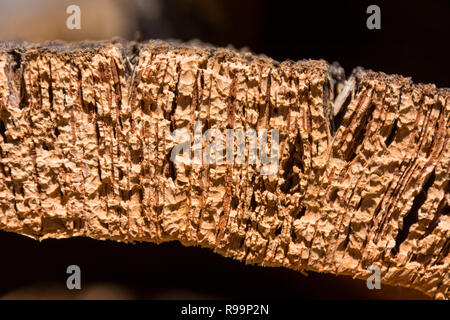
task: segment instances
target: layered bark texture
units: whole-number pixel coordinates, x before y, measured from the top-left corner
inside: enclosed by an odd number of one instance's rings
[[[414,84],[407,78],[357,69],[347,79],[339,66],[320,61],[277,62],[265,57],[230,50],[160,42],[132,43],[112,42],[67,44],[49,43],[38,45],[3,43],[0,48],[0,229],[26,235],[38,239],[80,236],[129,242],[141,241],[160,242],[177,240],[187,246],[198,245],[246,263],[344,275],[365,279],[373,273],[366,269],[372,265],[380,267],[382,283],[415,288],[435,298],[449,299],[450,227],[449,145],[450,89],[438,89],[433,85]],[[262,175],[260,161],[242,163],[195,163],[187,159],[176,163],[170,160],[171,151],[178,142],[171,134],[175,129],[186,128],[194,136],[194,121],[202,121],[203,129],[279,130],[279,168],[274,175]],[[202,140],[203,149],[210,142]]]

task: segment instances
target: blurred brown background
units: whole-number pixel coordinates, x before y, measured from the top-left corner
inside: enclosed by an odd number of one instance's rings
[[[307,58],[325,59],[330,62],[338,61],[348,73],[357,65],[374,70],[411,76],[415,82],[434,83],[440,87],[450,87],[449,33],[450,29],[450,0],[423,1],[417,0],[406,1],[346,0],[325,3],[318,1],[244,0],[7,0],[1,0],[0,5],[0,40],[19,39],[33,41],[41,41],[58,39],[67,41],[109,39],[116,36],[134,40],[138,34],[143,39],[158,38],[162,39],[173,38],[187,41],[195,38],[219,46],[232,45],[237,48],[247,47],[255,53],[262,53],[279,60],[297,60]],[[66,7],[74,3],[81,8],[81,30],[67,30],[66,25]],[[367,7],[373,3],[381,7],[381,30],[370,30],[366,29]]]
[[[265,54],[279,60],[313,58],[322,58],[330,62],[339,61],[348,74],[357,65],[375,70],[411,76],[415,82],[433,83],[441,87],[449,87],[450,60],[449,56],[450,2],[446,0],[429,2],[417,1],[339,1],[332,3],[295,1],[241,0],[53,0],[1,0],[0,5],[0,40],[22,40],[38,42],[57,39],[69,41],[110,39],[117,36],[127,39],[173,38],[185,41],[197,39],[219,46],[248,47],[252,52]],[[383,286],[381,290],[368,290],[364,281],[328,275],[311,274],[307,277],[289,270],[248,266],[219,256],[201,248],[184,248],[177,243],[132,245],[83,239],[47,240],[41,243],[15,234],[0,232],[2,255],[0,267],[0,298],[54,298],[58,299],[121,298],[286,298],[394,299],[426,298],[419,293],[405,289]],[[70,291],[66,289],[66,267],[71,264],[80,265],[82,272],[82,291]],[[378,4],[381,9],[381,30],[367,30],[366,25],[366,7],[371,4]],[[66,7],[76,3],[81,9],[81,30],[67,30],[66,25]]]

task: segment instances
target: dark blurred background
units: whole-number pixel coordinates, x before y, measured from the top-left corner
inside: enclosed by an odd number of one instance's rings
[[[416,1],[380,1],[348,0],[328,2],[318,1],[221,0],[38,0],[1,0],[0,5],[0,39],[22,39],[34,41],[41,41],[57,39],[70,41],[92,39],[109,39],[115,36],[133,40],[137,35],[142,39],[158,38],[163,39],[172,38],[184,40],[199,39],[217,46],[247,47],[255,53],[264,54],[281,61],[287,59],[295,60],[307,58],[325,59],[330,62],[338,61],[348,73],[357,65],[374,70],[411,76],[415,82],[434,83],[440,87],[450,87],[449,33],[450,29],[450,0]],[[66,7],[72,3],[81,7],[81,30],[67,30],[66,25]],[[368,30],[366,26],[366,9],[371,3],[381,7],[381,30]]]
[[[277,60],[324,59],[330,62],[338,61],[349,74],[354,67],[361,66],[372,70],[411,76],[414,82],[433,83],[440,87],[450,87],[449,33],[450,29],[450,0],[418,1],[339,1],[327,3],[319,1],[213,0],[70,0],[2,0],[0,4],[0,40],[44,41],[57,39],[69,41],[109,39],[116,36],[128,39],[179,39],[185,41],[196,39],[218,46],[232,46],[239,49],[245,47],[258,54],[264,54]],[[248,266],[219,256],[201,248],[184,248],[176,243],[130,245],[84,239],[48,240],[41,243],[17,235],[1,232],[2,260],[0,266],[0,296],[7,298],[245,298],[258,297],[323,298],[425,298],[421,294],[405,289],[383,286],[382,290],[368,290],[364,281],[311,273],[308,277],[289,270]],[[76,292],[65,289],[66,268],[70,263],[80,265],[82,272],[83,290]],[[66,29],[67,5],[75,4],[81,7],[81,30]],[[375,4],[381,8],[381,30],[370,30],[366,28],[367,6]]]

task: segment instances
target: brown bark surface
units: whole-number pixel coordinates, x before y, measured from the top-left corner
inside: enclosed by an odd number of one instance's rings
[[[80,236],[129,242],[140,241],[160,242],[177,240],[186,245],[198,245],[247,263],[345,275],[366,279],[371,273],[366,270],[371,265],[380,266],[382,283],[415,288],[435,298],[450,298],[449,258],[450,236],[449,143],[450,89],[438,89],[433,85],[413,84],[409,78],[357,69],[346,81],[342,68],[322,61],[277,62],[265,57],[222,49],[153,42],[139,44],[119,42],[34,45],[3,43],[0,48],[0,229],[26,235],[38,239]],[[176,142],[170,133],[175,129],[186,128],[193,134],[195,120],[201,120],[205,129],[280,129],[280,152],[279,171],[274,175],[261,175],[261,164],[219,164],[173,163],[169,155]]]

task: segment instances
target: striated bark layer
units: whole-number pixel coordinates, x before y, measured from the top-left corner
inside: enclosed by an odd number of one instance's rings
[[[410,79],[357,69],[347,80],[341,67],[321,61],[277,62],[268,58],[222,49],[153,42],[143,44],[120,42],[28,45],[3,43],[0,48],[0,229],[26,235],[38,239],[80,236],[129,242],[142,241],[160,242],[177,240],[186,245],[198,245],[246,263],[348,275],[365,280],[370,265],[380,266],[383,283],[415,288],[435,298],[450,298],[449,262],[450,230],[449,142],[450,90],[412,83]],[[211,164],[170,161],[170,152],[177,142],[170,134],[174,129],[187,128],[194,138],[194,121],[202,121],[204,129],[279,129],[279,168],[275,175],[262,175],[260,162],[242,164]]]

